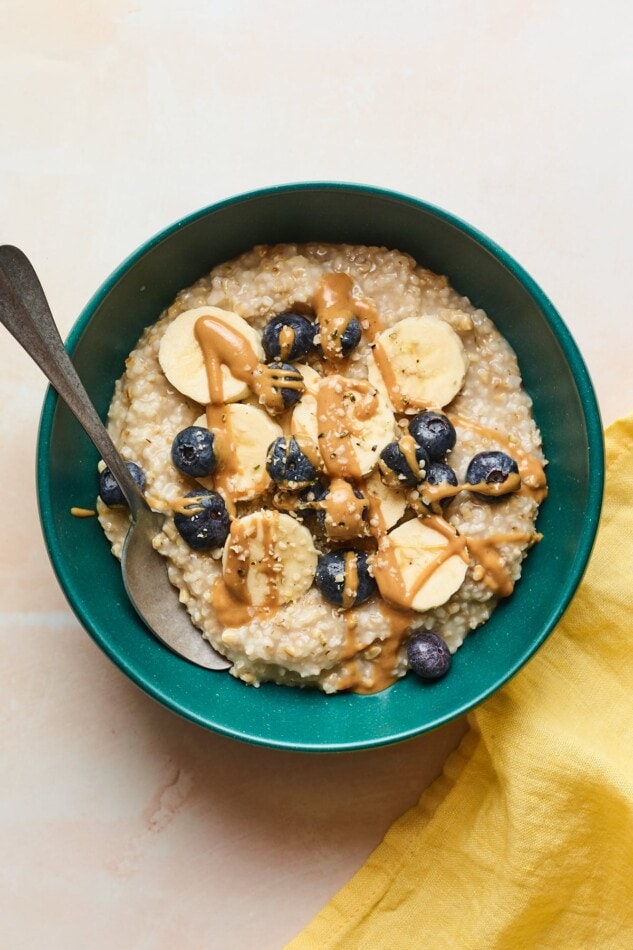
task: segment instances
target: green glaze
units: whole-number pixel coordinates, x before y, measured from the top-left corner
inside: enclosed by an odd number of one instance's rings
[[[514,594],[456,654],[451,672],[444,680],[428,686],[411,675],[380,694],[326,696],[318,692],[266,685],[254,690],[226,674],[204,671],[175,656],[149,634],[126,599],[119,568],[95,519],[79,520],[70,515],[71,505],[91,507],[96,494],[96,452],[72,416],[50,391],[45,401],[39,434],[38,479],[40,513],[47,546],[57,577],[77,617],[108,656],[147,693],[181,715],[226,735],[269,746],[308,751],[335,751],[369,748],[406,739],[436,727],[479,704],[517,672],[543,642],[565,610],[583,574],[595,536],[603,491],[603,440],[598,408],[587,369],[566,327],[544,294],[514,260],[481,233],[445,212],[407,196],[358,185],[311,183],[274,188],[230,199],[188,217],[154,237],[123,263],[94,295],[71,332],[68,343],[75,365],[100,413],[105,417],[116,379],[123,373],[124,361],[145,326],[154,322],[175,294],[218,264],[259,243],[318,241],[378,244],[407,251],[423,265],[448,276],[454,286],[489,314],[517,352],[547,454],[550,493],[538,519],[544,540],[531,551]]]

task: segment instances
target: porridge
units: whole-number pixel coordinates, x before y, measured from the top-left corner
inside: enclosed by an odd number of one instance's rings
[[[155,324],[147,328],[127,360],[110,407],[108,425],[113,440],[142,483],[149,505],[170,515],[154,545],[165,556],[170,579],[200,632],[233,663],[231,673],[249,685],[271,680],[280,684],[369,693],[384,689],[411,668],[427,679],[442,675],[465,637],[487,620],[500,598],[511,595],[528,549],[539,538],[534,523],[546,489],[541,441],[513,352],[486,314],[404,253],[383,248],[312,244],[257,247],[183,290]],[[101,474],[99,518],[116,556],[120,556],[129,518],[106,471]]]

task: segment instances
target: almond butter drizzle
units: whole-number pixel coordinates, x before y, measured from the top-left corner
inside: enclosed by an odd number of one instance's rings
[[[373,350],[373,356],[384,383],[386,389],[391,403],[396,412],[405,412],[407,408],[407,402],[403,398],[393,369],[390,361],[380,341],[379,340],[374,343]]]
[[[325,529],[327,535],[331,540],[342,541],[358,538],[363,534],[365,525],[364,516],[368,509],[369,505],[366,497],[358,498],[351,484],[340,478],[334,478],[330,484],[328,494],[317,505],[324,511]]]
[[[508,438],[496,430],[457,415],[447,416],[455,427],[461,426],[481,434],[503,446],[511,456],[515,457],[518,465],[521,478],[521,486],[518,493],[532,497],[539,505],[547,495],[547,481],[543,465],[538,459],[526,452],[518,445],[513,444]]]
[[[352,297],[354,312],[361,323],[363,332],[369,341],[373,342],[377,334],[382,331],[384,327],[377,310],[373,302],[365,298]]]
[[[499,597],[508,597],[514,590],[514,580],[506,565],[505,560],[497,549],[498,544],[529,542],[532,544],[540,540],[541,534],[534,532],[509,532],[492,535],[486,538],[467,537],[468,549],[474,559],[481,567],[483,572],[481,576],[473,579],[480,581]]]
[[[211,590],[211,602],[218,621],[224,628],[238,627],[250,622],[254,613],[253,608],[239,599],[230,591],[222,577],[218,577],[213,584]]]
[[[515,493],[520,490],[522,483],[520,473],[510,473],[503,483],[494,483],[481,482],[473,484],[469,483],[461,483],[455,486],[445,483],[434,485],[423,483],[417,487],[425,505],[435,505],[444,499],[454,497],[462,491],[473,492],[494,497],[500,497],[506,494]]]
[[[218,461],[218,467],[211,479],[214,488],[222,495],[230,515],[234,518],[236,511],[230,488],[232,478],[239,473],[239,464],[236,451],[236,445],[227,408],[224,403],[219,404],[209,403],[206,407],[207,428],[214,434],[214,446]]]
[[[358,422],[372,418],[378,407],[377,391],[365,380],[352,380],[339,376],[332,376],[321,381],[317,394],[317,421],[319,436],[319,449],[326,469],[331,476],[359,480],[363,477],[353,442],[353,437],[359,435]]]
[[[314,295],[313,302],[318,321],[321,347],[326,360],[339,363],[343,358],[342,354],[341,339],[351,322],[355,317],[364,322],[363,329],[368,339],[372,340],[382,327],[376,308],[370,301],[353,297],[353,280],[348,273],[329,273],[323,277]]]
[[[383,602],[379,602],[379,608],[388,623],[391,632],[389,636],[383,640],[377,639],[364,650],[359,651],[355,637],[357,621],[353,610],[346,613],[347,637],[345,648],[341,658],[343,664],[339,689],[366,695],[377,693],[389,687],[399,678],[396,672],[399,652],[411,625],[414,616],[412,612],[403,613],[395,610]],[[359,652],[370,652],[373,648],[380,651],[371,659],[371,672],[369,677],[362,670]]]
[[[284,361],[288,359],[295,341],[295,332],[293,328],[287,324],[282,327],[279,336],[280,356],[280,360]]]
[[[354,605],[358,591],[359,578],[358,573],[358,558],[355,552],[346,552],[345,559],[342,604],[342,610],[348,610]]]
[[[422,467],[417,457],[417,453],[418,445],[411,435],[407,434],[399,438],[398,445],[401,452],[404,457],[407,464],[411,471],[418,481],[422,478],[425,470],[423,464]]]
[[[80,507],[76,507],[72,506],[70,510],[71,515],[77,518],[86,518],[93,517],[97,515],[96,511],[92,509],[88,509]]]

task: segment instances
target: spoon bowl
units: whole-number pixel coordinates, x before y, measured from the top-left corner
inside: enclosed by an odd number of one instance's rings
[[[165,561],[153,546],[153,540],[162,528],[164,516],[151,510],[104,427],[64,347],[37,275],[24,253],[13,246],[1,246],[0,251],[0,321],[34,360],[80,423],[115,477],[130,508],[131,520],[123,550],[122,569],[125,588],[132,604],[155,636],[176,653],[190,662],[208,669],[227,670],[231,663],[213,648],[193,625],[169,580]]]

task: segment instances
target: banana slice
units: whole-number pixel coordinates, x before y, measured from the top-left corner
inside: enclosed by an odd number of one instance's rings
[[[305,392],[316,397],[318,391],[318,387],[322,378],[320,374],[307,364],[297,363],[293,366],[302,374]]]
[[[264,410],[249,404],[234,403],[221,408],[222,423],[220,443],[223,453],[218,471],[211,477],[197,479],[203,487],[220,490],[235,501],[249,500],[262,494],[271,486],[271,480],[266,470],[266,455],[270,444],[284,433],[282,429]],[[197,426],[207,427],[207,417],[203,414],[193,423]]]
[[[240,334],[252,349],[258,361],[263,362],[265,358],[259,335],[243,318],[233,312],[210,306],[193,309],[180,314],[168,327],[161,341],[159,351],[159,362],[169,382],[182,394],[204,405],[210,402],[210,396],[206,370],[202,352],[194,333],[195,324],[200,317],[211,316],[221,321],[228,327]],[[249,395],[248,385],[233,376],[226,365],[221,366],[224,402],[234,402]]]
[[[333,375],[321,380],[316,400],[317,406],[318,445],[327,471],[333,477],[352,479],[363,477],[370,474],[376,465],[382,449],[394,438],[395,420],[389,405],[375,388],[366,379],[350,379],[340,375]]]
[[[381,392],[387,392],[391,404],[397,412],[414,412],[431,406],[438,409],[448,405],[462,388],[468,366],[468,360],[459,336],[445,321],[433,316],[406,318],[395,326],[380,333],[375,339],[375,345],[368,361],[368,373],[370,382]]]
[[[291,421],[292,434],[306,436],[317,444],[329,476],[349,479],[360,478],[371,473],[377,462],[381,451],[394,438],[395,424],[394,416],[385,399],[367,380],[346,378],[340,375],[334,375],[320,378],[316,395],[308,391],[294,409]]]
[[[302,435],[308,438],[313,442],[318,445],[318,439],[317,402],[316,397],[309,392],[305,392],[302,396],[300,400],[295,407],[292,413],[290,424],[291,433],[296,436]]]
[[[301,435],[310,439],[314,444],[318,444],[317,400],[318,388],[322,378],[313,368],[306,364],[296,364],[296,369],[300,371],[304,379],[305,390],[293,411],[290,422],[290,434],[297,436]]]
[[[238,599],[258,607],[264,606],[273,607],[291,602],[305,594],[312,584],[316,569],[318,557],[310,531],[298,521],[287,514],[268,510],[255,512],[233,521],[223,552],[223,576],[225,584]]]
[[[374,576],[382,597],[396,607],[412,609],[421,612],[435,608],[445,603],[459,588],[464,580],[468,565],[461,555],[467,556],[465,543],[448,523],[438,518],[428,518],[426,524],[418,518],[406,522],[381,539],[373,564]],[[441,531],[429,526],[434,523]]]
[[[370,502],[369,523],[373,534],[378,536],[383,534],[395,525],[404,515],[406,508],[406,500],[402,493],[391,488],[383,482],[378,472],[373,472],[365,482],[362,487],[363,492],[368,496]]]

